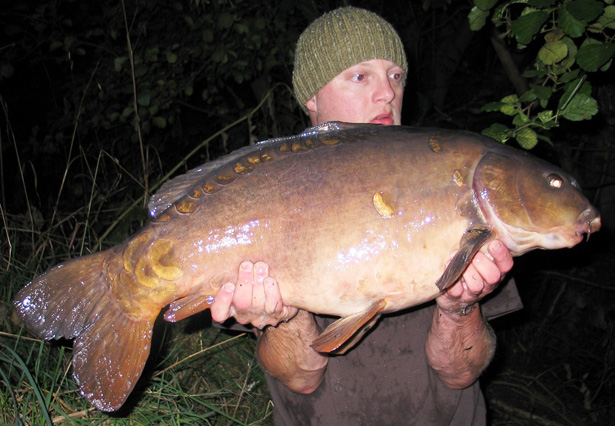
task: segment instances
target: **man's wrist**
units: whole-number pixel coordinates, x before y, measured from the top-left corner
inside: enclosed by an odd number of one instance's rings
[[[449,307],[444,307],[437,304],[437,309],[441,316],[443,315],[451,319],[462,319],[465,317],[472,317],[476,315],[475,312],[478,311],[480,316],[480,305],[478,301],[471,303],[459,303]]]

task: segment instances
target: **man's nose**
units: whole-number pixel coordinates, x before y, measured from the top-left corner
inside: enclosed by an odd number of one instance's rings
[[[375,101],[378,102],[390,103],[395,97],[395,92],[388,78],[384,78],[379,80],[378,85],[375,92]]]

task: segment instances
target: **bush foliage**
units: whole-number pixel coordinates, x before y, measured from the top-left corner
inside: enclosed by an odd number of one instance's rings
[[[557,125],[561,119],[574,121],[589,120],[598,112],[598,103],[592,94],[592,87],[587,77],[595,73],[607,71],[611,67],[615,52],[615,6],[606,2],[595,0],[540,0],[518,1],[474,0],[474,6],[468,16],[472,30],[481,30],[490,16],[493,24],[501,33],[498,37],[506,37],[515,41],[518,50],[533,49],[531,65],[523,72],[523,77],[529,81],[529,87],[523,93],[507,95],[499,101],[485,104],[482,111],[498,111],[512,118],[513,129],[499,123],[494,123],[482,133],[502,142],[514,137],[522,147],[529,149],[534,147],[539,139],[550,141],[545,131]]]

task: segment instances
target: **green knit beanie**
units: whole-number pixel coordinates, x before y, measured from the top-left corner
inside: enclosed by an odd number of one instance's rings
[[[375,13],[362,9],[349,6],[336,9],[323,15],[310,24],[300,37],[296,47],[293,77],[293,86],[295,97],[306,113],[308,112],[305,105],[315,94],[342,71],[361,62],[377,59],[389,60],[400,66],[405,74],[407,70],[407,62],[402,43],[394,28],[386,21]]]

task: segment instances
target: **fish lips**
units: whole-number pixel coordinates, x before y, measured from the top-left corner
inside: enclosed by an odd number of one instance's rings
[[[580,214],[577,223],[577,230],[575,234],[582,240],[586,233],[588,240],[591,234],[599,231],[601,227],[601,219],[598,212],[594,207],[590,207],[584,211]]]

